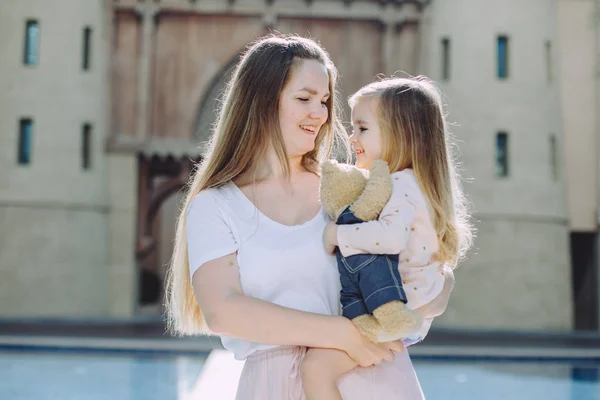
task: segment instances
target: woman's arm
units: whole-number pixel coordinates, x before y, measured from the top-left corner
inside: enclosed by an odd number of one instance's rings
[[[370,365],[379,363],[383,359],[389,359],[391,344],[386,346],[374,344],[364,337],[360,333],[350,320],[341,316],[330,316],[296,310],[244,295],[241,289],[238,266],[235,253],[207,262],[195,271],[192,282],[196,298],[205,317],[208,327],[215,333],[255,342],[273,345],[300,345],[310,347],[333,348],[345,351],[361,365]]]
[[[313,347],[342,348],[339,333],[348,330],[347,319],[303,312],[276,305],[269,302],[243,295],[241,287],[235,253],[206,263],[194,273],[192,283],[196,298],[204,314],[208,326],[213,332],[250,341],[275,345],[293,344]]]

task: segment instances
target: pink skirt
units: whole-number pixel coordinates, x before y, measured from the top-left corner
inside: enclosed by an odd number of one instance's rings
[[[307,349],[303,347],[280,347],[278,348],[254,353],[246,361],[241,374],[237,393],[236,400],[305,400],[300,374],[300,365]],[[396,353],[393,362],[384,362],[380,365],[367,368],[358,368],[342,377],[338,384],[344,400],[421,400],[425,399],[415,372],[407,351]]]

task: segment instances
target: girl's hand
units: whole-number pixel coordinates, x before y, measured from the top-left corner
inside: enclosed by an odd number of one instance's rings
[[[338,244],[337,239],[337,225],[333,222],[329,222],[326,226],[323,235],[323,240],[325,249],[328,254],[334,254],[336,248]]]

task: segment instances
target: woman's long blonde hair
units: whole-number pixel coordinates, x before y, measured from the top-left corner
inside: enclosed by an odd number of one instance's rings
[[[290,166],[279,123],[279,102],[281,93],[294,70],[303,60],[316,60],[323,64],[328,71],[330,96],[327,101],[328,118],[316,137],[314,149],[302,157],[302,166],[308,171],[317,173],[319,162],[329,155],[335,143],[347,141],[339,115],[338,95],[336,96],[337,71],[326,51],[315,41],[294,35],[271,34],[250,43],[241,58],[225,91],[208,149],[203,160],[191,175],[182,209],[178,218],[174,248],[167,276],[167,315],[169,330],[181,334],[197,334],[209,332],[191,286],[186,231],[186,216],[188,208],[197,194],[204,189],[218,187],[244,174],[255,178],[259,160],[264,159],[269,148],[274,149],[285,175],[289,178]]]
[[[453,152],[453,142],[443,110],[441,95],[432,82],[423,76],[415,78],[388,78],[369,84],[350,97],[349,101],[352,108],[363,97],[373,97],[378,101],[379,121],[382,141],[383,159],[388,163],[391,172],[412,168],[421,189],[427,198],[438,237],[439,249],[435,258],[455,268],[472,244],[473,231],[468,208],[468,203],[462,189]]]

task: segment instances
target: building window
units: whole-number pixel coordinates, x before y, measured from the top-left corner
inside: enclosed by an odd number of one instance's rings
[[[91,148],[92,132],[92,128],[91,124],[87,123],[82,126],[82,167],[85,171],[91,168]]]
[[[86,71],[90,69],[91,57],[91,49],[92,29],[89,27],[85,27],[83,31],[83,36],[82,45],[83,43],[82,52],[82,69]]]
[[[450,79],[450,38],[443,38],[441,43],[442,45],[442,79],[446,81]]]
[[[497,73],[499,79],[507,79],[509,75],[509,38],[506,36],[499,36],[497,43],[497,64]]]
[[[496,137],[496,177],[508,177],[508,134],[504,132],[499,132]]]
[[[558,158],[557,139],[555,134],[551,134],[549,138],[550,152],[550,163],[552,180],[557,182],[559,173],[558,172]]]
[[[547,79],[548,83],[551,83],[553,78],[552,63],[552,46],[550,41],[547,41],[545,45],[546,51],[546,69]]]
[[[20,120],[19,127],[18,152],[18,163],[21,165],[26,165],[30,164],[31,160],[32,145],[33,139],[33,120],[29,118],[24,118]]]
[[[33,66],[38,64],[39,46],[40,37],[39,36],[40,30],[38,21],[34,20],[26,20],[25,36],[24,59],[24,64]]]

